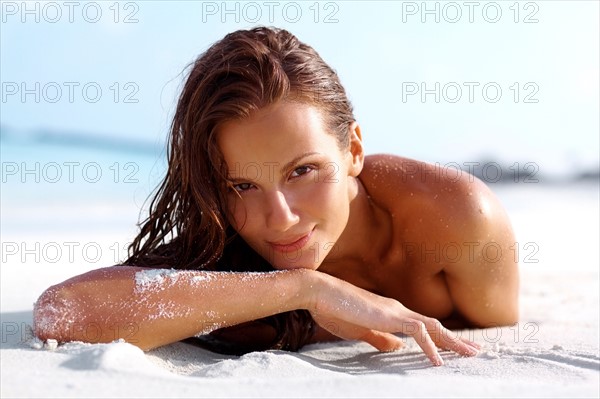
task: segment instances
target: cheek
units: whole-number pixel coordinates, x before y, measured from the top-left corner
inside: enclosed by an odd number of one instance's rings
[[[310,213],[316,213],[328,219],[337,217],[346,213],[349,205],[348,190],[346,184],[341,181],[336,182],[332,181],[320,181],[304,194],[302,203],[303,202],[307,211],[310,209]]]
[[[241,229],[243,229],[245,224],[247,224],[247,213],[246,207],[244,203],[241,199],[236,196],[232,195],[228,202],[229,218],[228,216],[229,221],[235,230],[239,233]]]
[[[262,215],[260,205],[255,202],[257,201],[249,200],[244,200],[236,197],[235,200],[231,201],[229,207],[230,216],[229,219],[234,229],[247,241],[252,241],[252,238],[257,235],[262,225],[260,221]]]

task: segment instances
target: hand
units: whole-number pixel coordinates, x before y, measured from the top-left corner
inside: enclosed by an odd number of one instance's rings
[[[478,353],[479,345],[460,337],[455,333],[443,327],[439,321],[412,311],[408,309],[396,300],[377,295],[330,276],[325,276],[325,283],[316,296],[314,308],[310,309],[312,316],[319,325],[333,334],[344,339],[365,341],[381,351],[391,351],[399,349],[404,346],[403,341],[392,333],[402,333],[413,337],[433,364],[437,366],[442,365],[443,361],[436,348],[451,350],[463,356],[473,356]]]

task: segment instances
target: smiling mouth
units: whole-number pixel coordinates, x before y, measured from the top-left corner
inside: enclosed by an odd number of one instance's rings
[[[289,252],[296,251],[304,247],[309,241],[311,237],[314,229],[302,236],[292,241],[285,242],[269,242],[269,243],[273,249],[279,252]]]

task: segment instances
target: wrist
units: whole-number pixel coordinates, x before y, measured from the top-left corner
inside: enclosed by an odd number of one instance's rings
[[[297,271],[299,276],[298,281],[300,282],[299,289],[299,296],[301,300],[300,308],[313,312],[317,309],[321,292],[326,279],[329,276],[321,272],[307,269],[298,269]]]

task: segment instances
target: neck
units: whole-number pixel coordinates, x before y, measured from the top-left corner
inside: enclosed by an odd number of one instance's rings
[[[342,234],[320,267],[320,271],[339,277],[350,278],[349,274],[357,274],[364,277],[373,269],[365,266],[379,264],[389,243],[391,236],[391,224],[389,214],[372,200],[360,179],[355,178],[356,186],[354,197],[350,203],[350,210],[348,223]]]

